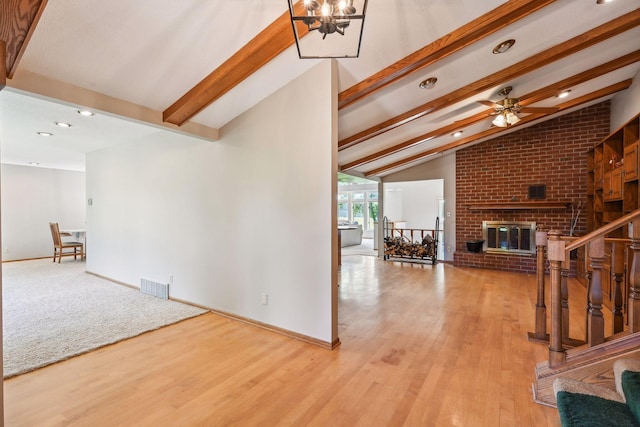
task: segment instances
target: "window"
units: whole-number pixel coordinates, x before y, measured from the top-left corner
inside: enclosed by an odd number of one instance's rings
[[[357,223],[363,225],[363,231],[375,230],[375,224],[378,220],[378,191],[363,191],[359,190],[351,191],[340,189],[338,196],[338,221],[342,222]],[[373,185],[377,188],[377,183]]]
[[[378,214],[378,183],[362,178],[340,173],[338,175],[338,193],[337,197],[338,213],[338,222],[358,223],[362,225],[365,238],[371,238],[375,229],[375,223],[379,221]]]

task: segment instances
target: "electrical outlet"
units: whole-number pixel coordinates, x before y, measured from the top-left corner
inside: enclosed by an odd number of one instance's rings
[[[9,253],[10,251],[8,247],[5,247],[3,251],[5,253]]]
[[[169,284],[172,285],[173,283],[174,276],[172,273],[169,277]]]
[[[267,305],[268,303],[268,294],[266,293],[262,293],[261,296],[261,304],[263,305]]]
[[[449,246],[447,246],[447,252],[450,253],[451,251],[451,247]]]

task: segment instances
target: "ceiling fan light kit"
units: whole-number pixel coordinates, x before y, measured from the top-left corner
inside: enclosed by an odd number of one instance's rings
[[[512,86],[506,86],[498,91],[497,95],[505,98],[495,102],[483,100],[477,102],[491,107],[495,110],[489,114],[496,117],[493,119],[492,124],[497,127],[508,127],[516,124],[521,120],[518,113],[533,114],[550,114],[555,113],[558,109],[554,107],[531,107],[521,106],[519,98],[510,98],[509,95],[512,90]]]
[[[304,0],[302,5],[294,5],[294,0],[288,0],[288,4],[294,35],[299,56],[302,59],[329,58],[357,58],[359,55],[365,16],[368,0]]]
[[[501,127],[506,127],[511,126],[517,124],[521,120],[516,113],[518,109],[514,104],[514,106],[505,108],[499,111],[496,111],[496,116],[492,123],[494,126]]]

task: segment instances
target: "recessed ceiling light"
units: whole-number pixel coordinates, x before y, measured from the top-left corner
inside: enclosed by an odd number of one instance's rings
[[[596,3],[597,4],[603,4],[612,2],[614,0],[597,0]]]
[[[77,113],[83,116],[93,116],[94,114],[93,112],[86,110],[78,110]]]
[[[38,166],[41,165],[37,162],[29,162],[29,165],[34,166]]]
[[[423,89],[429,89],[433,87],[436,83],[437,82],[437,78],[435,77],[430,77],[430,78],[423,80],[419,85],[420,88]]]
[[[454,137],[460,137],[462,135],[463,131],[457,131],[451,135]]]
[[[570,90],[565,90],[561,92],[556,96],[561,99],[561,98],[565,98],[570,95],[571,90],[569,89]]]
[[[68,128],[71,127],[71,124],[64,122],[55,122],[56,125],[60,127]]]
[[[507,51],[515,44],[515,40],[514,39],[510,39],[505,41],[504,41],[494,47],[493,51],[493,54],[499,54],[503,53]]]
[[[41,131],[36,133],[38,134],[38,135],[47,137],[49,136],[53,136],[53,134],[49,132],[45,132]]]

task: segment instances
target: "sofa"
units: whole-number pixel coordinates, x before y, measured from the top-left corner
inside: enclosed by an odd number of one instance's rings
[[[360,245],[362,244],[363,229],[361,224],[355,223],[339,223],[338,227],[341,237],[341,247]]]
[[[606,387],[566,378],[557,378],[553,384],[560,419],[563,427],[618,426],[640,426],[640,360],[634,359],[621,359],[614,362],[615,391]]]

